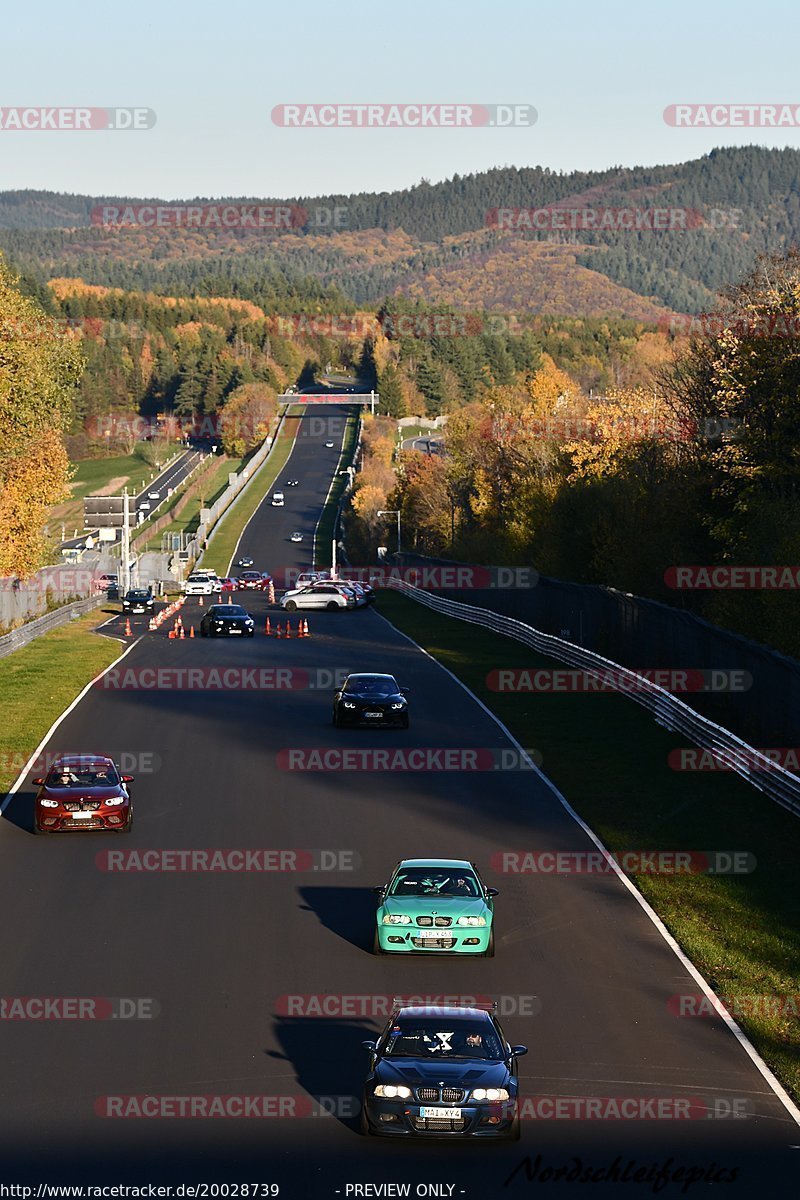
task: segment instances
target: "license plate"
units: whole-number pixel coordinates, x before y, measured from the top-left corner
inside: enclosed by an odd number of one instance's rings
[[[460,1108],[439,1107],[422,1107],[420,1111],[420,1116],[424,1119],[438,1118],[442,1119],[457,1120],[461,1119],[462,1111]]]
[[[232,628],[228,631],[232,635],[239,635],[243,632],[242,631],[241,629]]]
[[[364,715],[367,718],[381,718],[384,714],[380,712],[365,712]]]
[[[84,812],[73,812],[71,816],[73,820],[90,819],[94,816],[94,813],[90,811]]]
[[[437,939],[444,936],[449,936],[447,933],[440,930],[431,928],[423,929],[419,928],[415,930],[414,936],[423,939],[427,938],[432,939]]]

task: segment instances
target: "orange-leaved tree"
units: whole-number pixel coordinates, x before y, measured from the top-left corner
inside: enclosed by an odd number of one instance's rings
[[[44,529],[49,507],[65,499],[70,468],[62,437],[69,424],[74,393],[84,367],[83,358],[73,334],[59,327],[35,302],[21,294],[12,275],[0,257],[0,497],[0,576],[28,577],[42,564],[45,548]]]

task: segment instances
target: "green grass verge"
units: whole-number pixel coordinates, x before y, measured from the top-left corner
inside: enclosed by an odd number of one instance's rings
[[[5,793],[52,724],[86,684],[119,656],[121,649],[119,642],[94,634],[92,630],[119,609],[119,605],[107,604],[94,611],[51,631],[0,660],[0,709],[4,713],[0,731],[0,793]]]
[[[797,865],[800,860],[800,821],[730,772],[677,772],[668,765],[669,751],[686,743],[657,725],[642,707],[618,694],[500,693],[487,688],[487,675],[498,668],[555,669],[562,665],[520,644],[457,619],[444,617],[394,592],[380,592],[378,610],[448,667],[502,720],[526,749],[538,749],[544,771],[610,850],[744,850],[754,855],[758,865],[750,875],[637,876],[634,881],[684,950],[732,1012],[768,1064],[797,1101],[800,1097],[800,1030],[797,965],[800,960],[800,893],[797,887]],[[781,1010],[768,1012],[769,997],[781,1003]]]
[[[287,414],[271,453],[263,466],[214,528],[207,548],[202,555],[201,561],[203,568],[212,569],[222,576],[226,573],[237,543],[246,524],[268,493],[290,456],[299,424],[299,418]]]
[[[72,481],[71,495],[73,499],[82,498],[93,494],[97,490],[104,487],[113,479],[126,477],[128,486],[140,490],[158,471],[136,455],[128,456],[83,460],[78,463]],[[175,457],[170,453],[169,458]]]
[[[324,506],[315,534],[313,550],[314,568],[324,569],[331,567],[331,544],[333,539],[337,510],[343,493],[347,485],[348,477],[337,474]],[[356,445],[360,416],[356,413],[350,413],[347,418],[338,470],[343,470],[352,463]]]

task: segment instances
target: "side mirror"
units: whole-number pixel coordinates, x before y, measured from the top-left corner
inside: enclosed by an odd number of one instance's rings
[[[401,687],[399,692],[403,695],[408,695],[411,689],[410,689],[406,687]]]
[[[130,783],[134,781],[134,777],[130,775],[124,775],[120,777],[123,783]]]
[[[32,780],[33,784],[40,786],[44,785],[44,778],[38,777]]]
[[[377,1042],[369,1040],[364,1040],[361,1044],[364,1049],[371,1053],[375,1053],[377,1048]]]
[[[494,888],[486,888],[486,896],[491,898],[496,896],[500,894],[498,889]]]
[[[382,896],[386,893],[386,888],[383,884],[379,886],[374,886],[372,889],[373,893]]]
[[[519,1045],[511,1048],[510,1056],[515,1058],[524,1056],[528,1051],[528,1047],[523,1045]]]

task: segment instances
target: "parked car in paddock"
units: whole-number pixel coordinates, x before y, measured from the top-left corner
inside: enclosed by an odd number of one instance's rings
[[[123,612],[135,614],[139,613],[150,614],[154,613],[154,597],[151,589],[149,588],[133,588],[128,591],[123,599]]]
[[[378,899],[373,945],[373,953],[449,953],[494,956],[493,901],[498,892],[484,884],[474,864],[464,860],[434,859],[409,859],[399,862],[389,883],[374,889]]]
[[[210,577],[209,575],[193,573],[182,583],[183,591],[186,596],[195,595],[208,596],[219,590],[219,581],[216,576]]]
[[[527,1053],[527,1046],[509,1044],[493,1008],[404,1005],[397,1003],[378,1040],[361,1042],[371,1059],[362,1099],[361,1132],[367,1135],[438,1138],[496,1138],[518,1141],[520,1134],[517,1059]]]
[[[37,777],[32,782],[39,787],[34,806],[34,831],[39,834],[67,831],[97,829],[120,832],[129,832],[133,823],[133,807],[128,785],[133,782],[133,776],[120,774],[112,758],[104,755],[63,755],[56,759],[46,777]]]
[[[370,673],[353,673],[348,675],[341,687],[334,692],[332,723],[337,727],[360,725],[409,727],[409,715],[406,689],[400,687],[393,675]]]
[[[211,604],[200,621],[200,637],[233,636],[253,637],[255,628],[254,618],[239,604]]]
[[[352,609],[356,607],[354,596],[333,582],[324,581],[314,585],[288,591],[281,597],[280,606],[290,612],[301,610],[323,610],[332,611]]]

